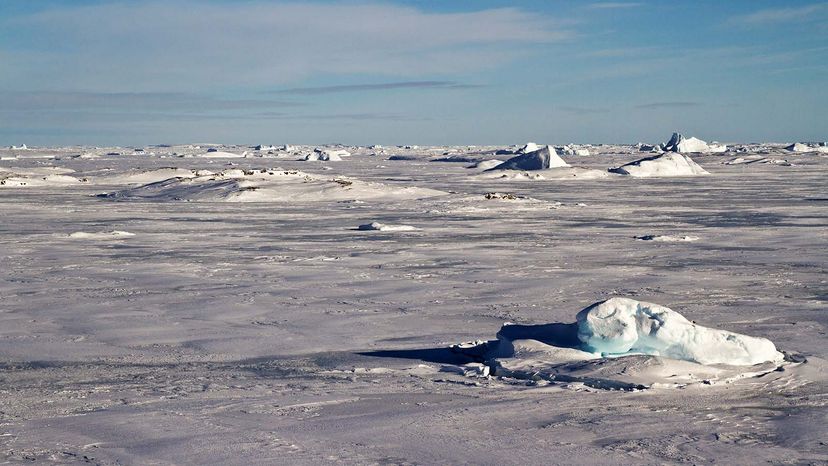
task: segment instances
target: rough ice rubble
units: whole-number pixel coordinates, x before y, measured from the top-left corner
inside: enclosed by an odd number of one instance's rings
[[[822,145],[812,146],[811,145],[797,142],[786,147],[785,149],[792,152],[813,152],[828,153],[828,147]]]
[[[513,157],[498,165],[489,170],[542,170],[559,167],[570,167],[562,158],[558,156],[554,147],[548,145],[538,150]]]
[[[710,174],[691,159],[689,156],[674,152],[669,152],[659,155],[640,159],[626,164],[616,168],[609,169],[609,172],[636,177],[679,176],[692,176]]]
[[[353,154],[345,150],[339,149],[320,148],[316,148],[312,153],[307,155],[303,160],[309,161],[313,161],[317,160],[324,161],[341,161],[343,157],[349,157]]]
[[[589,150],[585,148],[579,147],[572,144],[567,145],[563,146],[558,150],[565,155],[589,156],[590,154]]]
[[[664,145],[663,149],[668,152],[687,153],[716,153],[725,152],[727,149],[726,145],[715,143],[708,143],[700,139],[693,137],[686,138],[680,133],[673,133],[671,139]]]
[[[704,365],[719,364],[738,365],[742,366],[759,364],[765,362],[782,362],[783,356],[769,340],[701,326],[689,321],[680,314],[666,307],[651,303],[637,301],[632,299],[617,297],[591,305],[577,314],[578,336],[585,350],[606,355],[621,355],[639,353],[699,363]]]

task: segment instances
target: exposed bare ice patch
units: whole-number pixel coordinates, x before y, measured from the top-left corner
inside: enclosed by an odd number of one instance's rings
[[[67,235],[71,238],[76,239],[101,240],[109,240],[129,238],[135,236],[135,234],[127,231],[113,230],[115,231],[91,232],[74,232]]]

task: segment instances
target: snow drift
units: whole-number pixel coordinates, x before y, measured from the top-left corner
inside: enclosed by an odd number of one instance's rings
[[[689,156],[674,152],[670,152],[659,155],[645,158],[634,161],[616,168],[609,169],[609,172],[636,177],[668,177],[705,175],[709,173],[691,159]]]
[[[489,170],[543,170],[558,167],[570,167],[562,158],[557,155],[556,150],[551,146],[547,145],[545,147],[535,151],[513,157],[498,165]]]
[[[269,169],[253,170],[230,169],[218,173],[184,178],[178,177],[106,194],[101,196],[112,199],[139,199],[161,201],[185,200],[191,201],[244,202],[307,202],[379,199],[416,199],[444,195],[445,192],[426,188],[412,187],[398,187],[346,178],[332,178],[294,170]]]

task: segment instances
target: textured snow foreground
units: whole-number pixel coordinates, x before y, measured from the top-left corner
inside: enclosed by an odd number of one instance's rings
[[[702,176],[631,176],[607,171],[659,153],[643,153],[644,145],[564,145],[554,153],[571,167],[552,167],[553,152],[545,146],[378,147],[282,145],[283,141],[257,141],[258,146],[207,145],[0,149],[0,462],[124,464],[740,464],[825,464],[828,408],[828,285],[827,157],[821,143],[728,144],[725,152],[691,152],[692,161],[709,174]],[[540,150],[539,163],[485,172],[512,157]],[[699,149],[676,138],[679,147],[651,146],[671,159]],[[728,163],[737,160],[783,160],[787,163]],[[480,337],[490,341],[450,347]]]

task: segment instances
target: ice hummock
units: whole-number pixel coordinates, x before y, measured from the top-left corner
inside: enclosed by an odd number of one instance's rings
[[[591,305],[577,314],[578,336],[585,350],[606,355],[625,355],[637,353],[659,356],[704,364],[753,365],[765,362],[782,362],[783,356],[770,340],[697,325],[669,308],[648,302],[641,302],[628,298],[616,297]]]
[[[710,174],[688,156],[684,154],[673,152],[668,152],[663,154],[644,158],[626,164],[616,168],[609,169],[609,172],[636,177],[679,176],[690,176],[703,175]]]
[[[726,145],[715,143],[708,143],[700,139],[693,137],[686,138],[680,133],[676,132],[672,134],[671,138],[664,146],[664,151],[670,152],[687,153],[716,153],[725,152],[727,149]]]
[[[618,389],[637,389],[653,387],[680,387],[695,383],[714,384],[767,374],[787,365],[800,364],[804,359],[784,357],[769,340],[701,326],[689,321],[680,314],[663,306],[621,297],[616,297],[591,305],[577,314],[576,322],[529,325],[506,323],[497,334],[497,340],[471,342],[452,346],[452,351],[489,365],[494,375],[523,379],[581,383],[595,388]]]
[[[557,153],[554,147],[548,145],[538,150],[517,156],[511,158],[491,169],[492,170],[545,170],[550,168],[563,167],[570,167]]]

